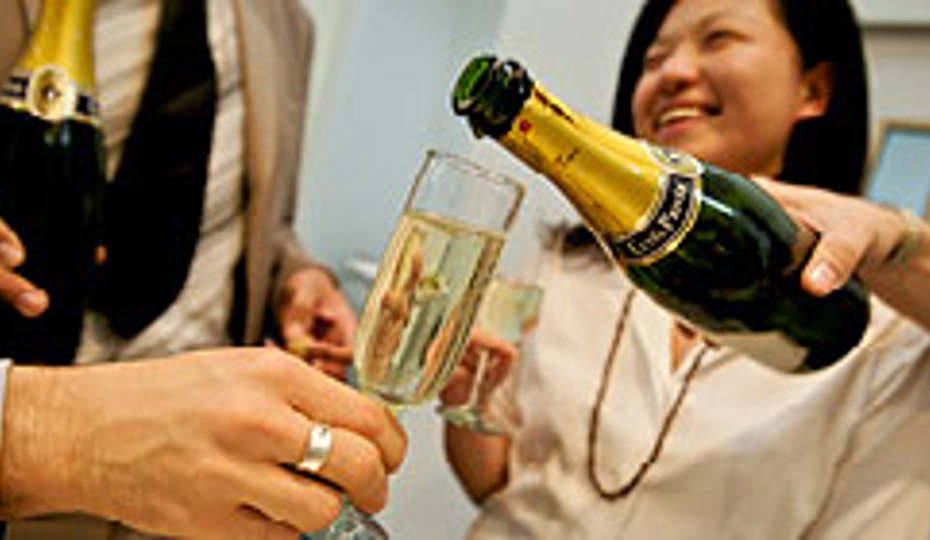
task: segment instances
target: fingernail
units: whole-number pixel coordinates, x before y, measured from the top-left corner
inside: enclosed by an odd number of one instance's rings
[[[8,242],[0,242],[0,262],[9,267],[14,267],[20,264],[23,255],[21,250],[14,245]]]
[[[15,300],[15,304],[18,310],[25,315],[30,316],[34,316],[38,315],[46,309],[48,305],[48,299],[47,294],[43,291],[37,290],[33,290],[19,294]]]
[[[819,263],[810,272],[809,277],[811,284],[819,291],[825,293],[832,291],[837,286],[838,274],[829,263]]]

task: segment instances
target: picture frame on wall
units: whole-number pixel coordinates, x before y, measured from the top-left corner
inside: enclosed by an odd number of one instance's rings
[[[909,29],[930,28],[930,3],[926,0],[850,0],[863,27],[867,29]]]
[[[872,158],[864,193],[869,199],[906,209],[915,214],[930,218],[930,121],[919,122],[888,119],[881,122],[878,143]]]

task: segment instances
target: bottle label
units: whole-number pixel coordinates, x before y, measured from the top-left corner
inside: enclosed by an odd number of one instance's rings
[[[700,205],[700,176],[687,176],[673,172],[665,177],[661,198],[642,228],[632,234],[613,240],[612,245],[618,255],[622,257],[626,263],[634,265],[647,265],[657,260],[674,249],[692,227],[695,221]]]
[[[31,72],[15,72],[7,78],[0,94],[0,103],[16,110],[21,110],[50,122],[58,122],[69,119],[97,125],[99,116],[98,105],[93,96],[85,92],[81,92],[65,71],[55,65],[45,65]]]

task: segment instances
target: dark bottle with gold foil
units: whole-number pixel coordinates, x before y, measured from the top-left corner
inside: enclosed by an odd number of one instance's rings
[[[453,92],[453,109],[467,118],[476,136],[490,135],[524,163],[550,179],[567,197],[628,277],[652,298],[717,341],[734,346],[775,369],[791,372],[819,369],[835,363],[860,341],[870,317],[867,293],[855,278],[825,298],[814,297],[801,289],[800,275],[816,237],[796,224],[770,196],[745,177],[708,165],[690,156],[624,136],[574,112],[536,83],[518,63],[485,56],[473,59],[461,72]]]
[[[26,251],[25,261],[16,271],[49,293],[49,308],[38,318],[26,318],[5,302],[0,307],[0,355],[22,363],[66,364],[72,362],[79,339],[85,301],[89,293],[104,178],[93,62],[93,42],[94,0],[45,0],[36,26],[22,56],[4,82],[0,99],[0,217],[20,236]]]

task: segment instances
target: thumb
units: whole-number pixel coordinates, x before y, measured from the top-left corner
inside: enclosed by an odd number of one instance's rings
[[[823,234],[804,270],[802,277],[802,287],[815,296],[825,296],[844,285],[851,277],[864,254],[864,246],[855,242],[847,242],[835,235]]]

